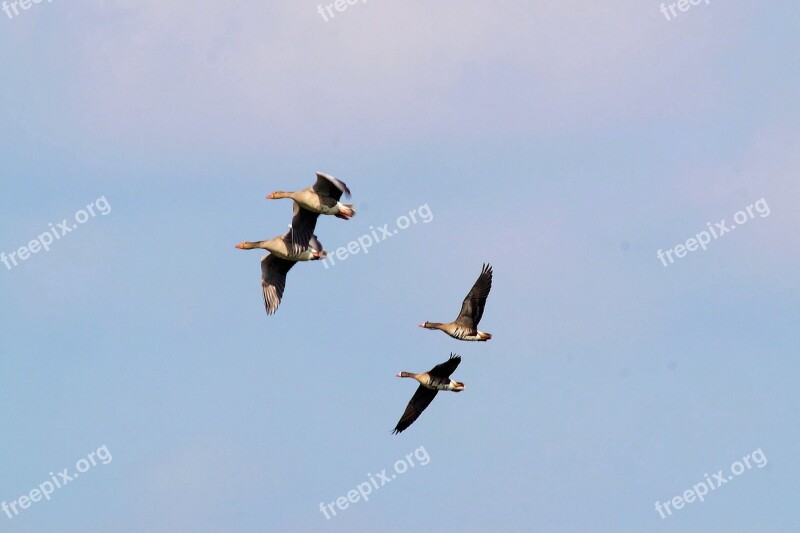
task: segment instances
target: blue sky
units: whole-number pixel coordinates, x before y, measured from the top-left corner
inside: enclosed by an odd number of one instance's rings
[[[15,532],[407,531],[424,525],[439,531],[797,531],[798,409],[800,164],[796,3],[703,2],[667,22],[657,1],[583,2],[393,2],[374,0],[353,5],[326,22],[313,2],[95,1],[36,3],[10,19],[0,11],[0,229],[0,252],[9,254],[103,196],[111,207],[10,270],[0,264],[1,437],[0,503],[16,500],[104,445],[113,457],[13,517],[0,514],[0,530]],[[260,292],[259,252],[235,250],[239,241],[266,239],[284,232],[291,215],[289,202],[268,202],[266,193],[308,186],[319,169],[348,182],[360,212],[352,221],[323,217],[316,232],[329,252],[425,204],[434,217],[328,269],[318,262],[294,267],[278,314],[266,317]],[[421,321],[451,321],[484,262],[492,262],[496,276],[480,329],[495,335],[488,343],[465,343],[416,327]],[[398,437],[390,433],[416,387],[397,371],[426,371],[452,353],[464,358],[454,377],[468,386],[462,394],[441,394],[418,421]],[[663,519],[655,508],[759,448],[768,461]],[[422,447],[431,458],[328,520],[318,509]],[[665,267],[656,256],[761,199],[771,210]]]

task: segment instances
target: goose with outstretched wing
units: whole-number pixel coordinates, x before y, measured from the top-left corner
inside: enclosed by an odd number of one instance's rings
[[[459,315],[454,321],[449,323],[425,322],[418,326],[428,329],[439,329],[455,339],[467,341],[486,341],[492,338],[491,334],[479,331],[477,327],[483,315],[486,303],[492,284],[493,268],[488,264],[484,264],[481,273],[463,302]]]
[[[419,382],[419,386],[407,406],[404,412],[393,431],[395,435],[406,429],[415,421],[434,399],[440,390],[459,392],[465,389],[464,383],[451,380],[450,376],[456,369],[461,361],[461,357],[452,353],[447,361],[436,366],[428,372],[420,374],[405,372],[398,373],[396,377],[407,378],[412,378]]]

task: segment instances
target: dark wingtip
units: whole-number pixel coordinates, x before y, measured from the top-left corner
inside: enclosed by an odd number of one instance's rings
[[[346,198],[351,198],[351,192],[349,188],[346,183],[330,175],[320,171],[317,171],[316,174],[317,178],[322,177],[326,179],[332,183],[336,186],[340,185],[344,188],[343,193]]]

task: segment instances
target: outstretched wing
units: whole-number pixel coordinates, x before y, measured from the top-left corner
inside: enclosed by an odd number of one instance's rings
[[[346,197],[350,198],[350,191],[345,183],[329,175],[320,172],[316,172],[317,180],[314,186],[312,186],[313,191],[323,196],[331,197],[338,201],[344,193]]]
[[[461,310],[455,323],[469,330],[474,333],[482,317],[484,310],[487,298],[491,289],[493,272],[492,267],[488,264],[484,264],[480,274],[469,293],[463,301]]]
[[[305,251],[309,246],[311,240],[314,236],[314,232],[319,214],[302,208],[297,202],[293,202],[293,216],[291,225],[289,230],[283,237],[287,246],[287,250],[293,255],[299,255]]]
[[[286,275],[291,268],[295,265],[295,262],[282,259],[271,254],[263,257],[261,261],[262,275],[262,290],[266,311],[268,315],[272,315],[277,309],[280,304],[284,291],[286,280]]]
[[[450,375],[456,370],[461,361],[461,356],[451,353],[449,359],[445,362],[437,365],[427,373],[433,377],[445,379],[449,379]]]
[[[402,416],[393,431],[393,434],[398,434],[406,429],[415,421],[434,399],[438,391],[434,389],[429,389],[420,385],[408,404]]]

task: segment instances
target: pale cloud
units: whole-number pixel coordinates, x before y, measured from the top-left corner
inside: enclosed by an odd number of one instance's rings
[[[586,3],[441,1],[436,3],[373,1],[355,5],[326,23],[316,11],[317,2],[251,3],[237,5],[179,0],[170,3],[97,0],[89,6],[69,6],[80,38],[75,44],[57,43],[80,76],[72,92],[83,96],[66,110],[50,108],[38,126],[47,128],[55,110],[99,138],[145,139],[149,142],[220,144],[220,139],[257,138],[269,143],[322,142],[334,137],[379,137],[382,142],[481,129],[515,134],[568,130],[633,116],[636,120],[692,112],[712,105],[717,87],[711,66],[725,50],[745,13],[741,2],[729,2],[692,15],[692,20],[666,24],[654,6],[631,0],[614,3]],[[681,72],[692,84],[675,82]]]

